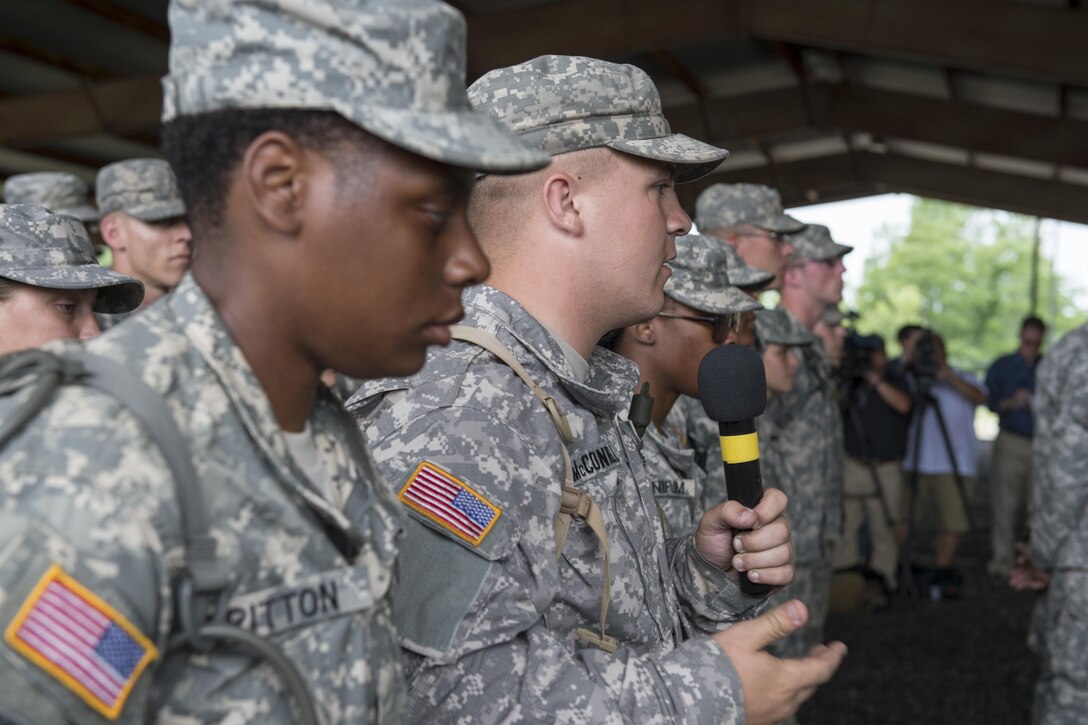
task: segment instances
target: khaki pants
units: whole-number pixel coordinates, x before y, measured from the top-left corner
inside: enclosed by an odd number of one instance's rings
[[[936,500],[940,531],[961,534],[966,533],[969,529],[969,522],[965,505],[969,505],[973,494],[974,477],[961,476],[964,490],[962,497],[953,474],[930,474],[918,473],[917,478],[917,490],[915,494],[913,515],[910,520],[916,525],[928,511],[931,500]],[[910,495],[908,483],[912,473],[905,470],[901,511],[906,512]]]
[[[995,440],[990,472],[991,520],[991,545],[992,555],[988,567],[990,573],[1006,576],[1014,564],[1014,548],[1017,537],[1017,525],[1025,519],[1026,504],[1030,499],[1032,487],[1032,439],[1002,430]]]
[[[898,579],[898,548],[894,527],[899,519],[902,477],[898,461],[874,464],[881,491],[877,491],[869,464],[847,456],[844,468],[843,536],[838,540],[833,559],[834,569],[848,568],[864,564],[881,575],[889,589],[895,590]],[[872,547],[868,562],[862,559],[858,543],[861,527],[867,523]]]

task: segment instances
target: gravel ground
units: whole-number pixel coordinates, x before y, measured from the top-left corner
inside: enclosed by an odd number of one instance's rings
[[[801,709],[798,720],[805,725],[901,724],[982,723],[997,725],[1030,723],[1032,690],[1039,666],[1025,644],[1035,594],[1015,592],[985,572],[989,555],[988,490],[983,473],[978,480],[972,505],[976,529],[964,537],[958,558],[964,582],[959,600],[913,601],[902,595],[893,599],[889,608],[880,611],[829,617],[826,637],[844,641],[851,651],[833,680],[818,691]],[[931,525],[922,525],[915,538],[914,561],[921,564],[931,560]]]

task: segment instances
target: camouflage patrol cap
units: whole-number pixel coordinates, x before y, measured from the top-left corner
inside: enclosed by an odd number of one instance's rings
[[[95,312],[115,314],[134,310],[144,298],[143,283],[99,265],[96,261],[92,245],[83,224],[75,218],[53,213],[41,206],[0,204],[0,277],[38,287],[57,289],[98,289],[94,307]]]
[[[728,265],[728,274],[731,282],[737,287],[747,292],[755,292],[761,290],[774,280],[775,275],[771,272],[747,265],[733,246],[724,240],[718,240],[726,256]],[[711,235],[706,235],[712,238],[717,239]]]
[[[75,217],[83,222],[95,221],[100,218],[99,212],[88,202],[89,192],[87,184],[76,175],[65,172],[36,172],[15,175],[6,179],[3,189],[4,204],[30,204],[45,207],[57,213]]]
[[[145,222],[155,222],[184,216],[186,211],[175,176],[169,164],[162,159],[140,158],[112,163],[99,170],[96,179],[96,198],[99,209],[103,215],[116,211],[121,211]]]
[[[844,322],[857,320],[860,316],[857,312],[851,310],[847,311],[843,311],[836,307],[830,307],[821,314],[819,321],[830,327],[841,326]]]
[[[800,231],[805,227],[804,223],[784,214],[780,195],[778,191],[768,186],[746,183],[731,184],[715,184],[705,189],[697,198],[695,223],[700,230],[707,231],[717,228],[745,224],[780,233],[792,233]]]
[[[791,263],[798,263],[808,261],[824,261],[836,259],[852,251],[853,247],[839,244],[833,241],[828,227],[816,224],[810,224],[800,232],[790,237],[790,241],[795,248],[790,258]]]
[[[164,101],[162,120],[226,109],[306,109],[334,111],[379,138],[421,156],[452,165],[495,173],[518,173],[547,166],[548,158],[524,145],[492,119],[472,111],[465,90],[465,20],[454,8],[435,0],[309,0],[300,3],[281,0],[174,0],[170,5],[171,42],[168,75],[163,79]]]
[[[475,107],[500,120],[528,144],[552,156],[591,148],[606,147],[636,156],[677,165],[677,182],[692,181],[708,174],[728,156],[728,151],[673,132],[663,114],[659,94],[652,80],[644,71],[632,65],[618,64],[586,57],[545,55],[520,64],[491,71],[469,86],[469,97]]]
[[[696,309],[715,314],[737,313],[762,309],[760,303],[731,284],[727,269],[726,257],[719,239],[691,234],[676,238],[676,256],[669,264],[673,272],[665,286],[665,295]]]
[[[811,345],[814,340],[813,334],[798,324],[782,309],[764,309],[756,311],[756,333],[757,337],[763,345],[774,344],[785,346],[796,346]]]

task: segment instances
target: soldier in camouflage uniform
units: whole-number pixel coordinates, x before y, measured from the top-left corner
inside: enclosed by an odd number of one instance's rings
[[[99,170],[96,179],[96,201],[101,215],[100,228],[103,239],[112,251],[112,265],[115,270],[140,280],[145,285],[145,296],[142,308],[152,304],[176,287],[191,264],[191,233],[185,218],[185,208],[174,172],[166,161],[149,158],[139,158],[112,163]],[[105,330],[121,322],[127,315],[100,315],[99,324]]]
[[[705,474],[695,461],[695,453],[687,444],[682,432],[667,426],[666,417],[679,395],[698,396],[698,368],[703,357],[720,344],[735,344],[741,313],[762,309],[757,301],[730,284],[726,269],[724,246],[715,238],[687,235],[676,239],[677,257],[670,263],[673,273],[665,285],[666,306],[659,316],[623,329],[611,349],[638,364],[640,374],[639,386],[648,381],[654,399],[651,422],[643,436],[643,459],[664,526],[666,538],[675,538],[694,531],[703,513],[726,499],[724,494],[710,499],[704,496]]]
[[[742,595],[730,570],[738,561],[773,585],[789,580],[787,529],[781,516],[785,498],[773,491],[755,511],[732,502],[704,518],[697,533],[664,542],[634,429],[618,417],[630,401],[639,376],[633,363],[595,344],[605,333],[660,313],[674,238],[691,228],[672,186],[710,172],[726,152],[669,131],[653,82],[638,68],[585,58],[546,56],[484,75],[469,91],[474,103],[553,156],[549,169],[512,180],[483,177],[473,191],[469,213],[494,269],[490,285],[466,293],[466,327],[453,332],[461,341],[430,357],[419,376],[366,383],[348,406],[361,420],[380,467],[409,514],[394,602],[395,619],[407,657],[412,722],[741,722],[765,722],[783,717],[835,668],[844,651],[837,645],[802,663],[777,662],[761,651],[769,640],[797,626],[805,614],[796,601],[753,622],[718,631],[762,606],[763,598]],[[750,527],[760,521],[761,529],[739,537],[745,554],[735,555],[729,526]]]
[[[66,386],[0,453],[0,720],[20,722],[299,722],[283,680],[264,658],[221,647],[199,652],[170,642],[188,619],[182,566],[207,550],[182,547],[181,499],[163,453],[189,456],[201,486],[216,559],[227,568],[225,599],[208,614],[216,622],[245,629],[291,662],[322,723],[400,722],[406,693],[388,596],[401,518],[352,420],[317,380],[327,366],[361,377],[412,373],[422,365],[427,345],[442,341],[445,324],[461,315],[460,292],[489,270],[467,223],[467,193],[474,171],[514,172],[538,168],[549,160],[470,107],[464,87],[464,19],[448,5],[422,0],[308,2],[305,11],[285,12],[277,0],[172,3],[170,73],[165,79],[164,146],[179,180],[199,249],[192,270],[163,302],[86,347],[94,355],[114,361],[149,388],[191,450],[170,452],[118,399],[81,386]],[[0,400],[0,421],[25,398]]]
[[[5,180],[3,190],[4,203],[11,205],[18,204],[28,204],[44,207],[55,213],[73,217],[86,224],[97,221],[100,217],[98,210],[88,201],[89,191],[87,184],[76,175],[66,172],[34,172],[10,176]]]
[[[1048,725],[1070,725],[1083,722],[1088,709],[1088,622],[1084,619],[1088,608],[1088,325],[1081,325],[1055,344],[1039,364],[1032,406],[1035,412],[1034,481],[1030,522],[1032,561],[1052,573],[1045,599],[1042,639],[1043,664],[1035,695],[1033,722]]]
[[[796,371],[800,365],[800,358],[792,353],[794,348],[808,348],[814,343],[814,335],[799,325],[782,309],[756,311],[756,317],[758,348],[763,359],[767,384],[768,400],[776,395],[790,393],[793,389],[794,379]]]
[[[784,214],[778,192],[769,187],[752,184],[714,184],[699,194],[696,205],[696,222],[701,234],[713,236],[721,240],[728,256],[728,273],[732,283],[755,297],[764,290],[780,288],[782,270],[788,256],[793,250],[788,234],[804,228],[804,224]],[[683,395],[670,412],[669,423],[685,433],[690,444],[696,452],[696,459],[709,477],[708,487],[724,491],[724,472],[721,465],[718,424],[707,417],[699,400]],[[739,343],[747,345],[755,344],[755,313],[749,312],[742,316]]]
[[[841,415],[838,400],[838,387],[829,362],[818,339],[810,348],[799,348],[801,361],[791,392],[772,398],[764,415],[758,421],[762,460],[770,462],[764,473],[764,484],[779,486],[790,496],[796,568],[795,582],[784,591],[806,603],[812,615],[804,630],[784,641],[777,651],[792,656],[803,654],[811,645],[820,641],[829,598],[832,554],[841,529],[843,449]],[[838,304],[842,297],[843,256],[853,248],[834,243],[826,226],[812,225],[793,237],[795,249],[786,271],[780,307],[796,326],[812,331],[824,311]]]
[[[788,392],[792,389],[793,375],[799,364],[791,349],[810,346],[814,340],[810,332],[797,326],[780,310],[758,309],[756,313],[758,341],[756,346],[764,360],[768,398]],[[722,463],[717,423],[709,419],[704,410],[700,410],[699,421],[705,420],[713,424],[715,436],[712,441],[708,434],[703,438],[706,452],[705,465],[698,466],[705,476],[701,498],[702,511],[727,498],[728,490]],[[776,463],[762,455],[761,466],[765,483],[769,480],[780,481],[783,477],[767,470]],[[701,426],[698,430],[709,431],[709,426]],[[698,402],[695,398],[684,398]]]
[[[137,308],[142,297],[142,286],[138,281],[102,267],[95,260],[92,246],[83,224],[73,218],[52,213],[40,206],[20,205],[0,205],[0,355],[41,345],[52,340],[71,338],[88,339],[97,336],[99,329],[94,318],[94,312],[124,312]]]
[[[696,224],[701,233],[718,237],[735,248],[747,265],[773,273],[774,279],[765,289],[780,290],[783,282],[783,272],[790,254],[794,251],[791,236],[805,229],[805,224],[783,213],[780,195],[774,188],[757,184],[742,183],[738,184],[715,184],[702,191],[696,202]]]
[[[694,453],[696,463],[707,478],[706,490],[720,492],[725,490],[724,469],[722,465],[718,423],[710,419],[697,398],[682,394],[669,411],[666,424],[668,428],[679,432]],[[746,265],[732,245],[719,242],[720,248],[726,259],[727,276],[732,284],[754,299],[775,277],[772,273]],[[742,312],[736,343],[751,346],[755,344],[755,311]]]

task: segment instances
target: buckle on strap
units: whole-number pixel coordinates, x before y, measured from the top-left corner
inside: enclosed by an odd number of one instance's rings
[[[592,498],[584,492],[570,487],[564,487],[562,495],[561,505],[560,509],[561,513],[566,514],[583,519],[587,519],[593,506],[594,502]]]
[[[619,648],[619,640],[601,632],[601,635],[586,628],[579,627],[575,630],[578,638],[590,645],[597,647],[609,653],[613,653]]]

